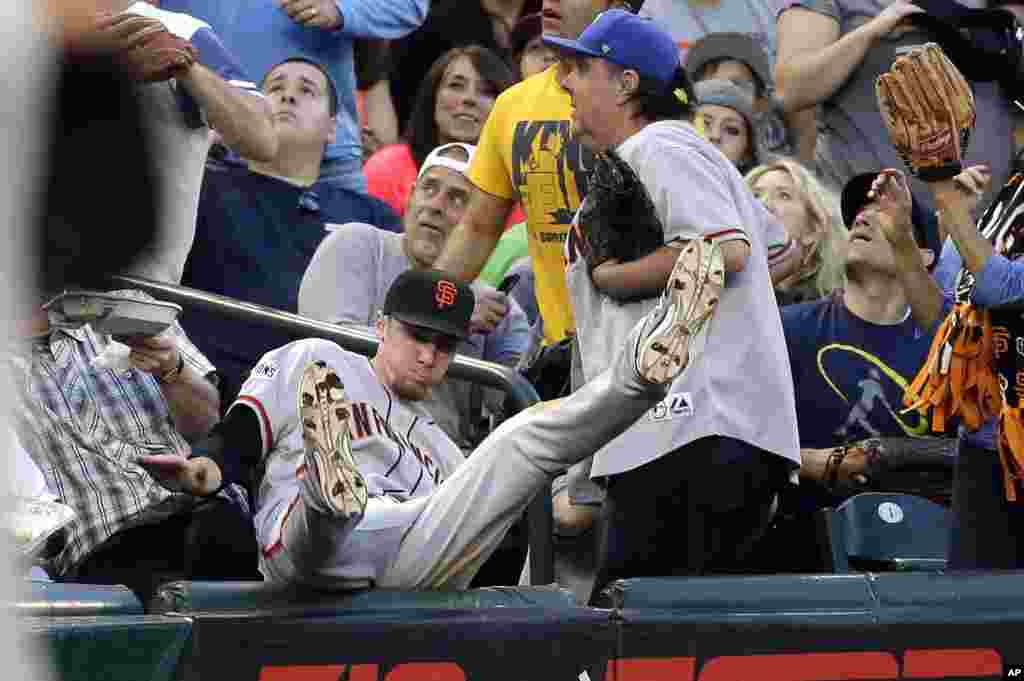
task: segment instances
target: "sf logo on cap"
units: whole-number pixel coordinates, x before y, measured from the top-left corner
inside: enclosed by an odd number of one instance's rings
[[[435,293],[435,301],[438,307],[442,309],[453,306],[457,298],[457,288],[452,282],[445,280],[441,280],[436,284]]]

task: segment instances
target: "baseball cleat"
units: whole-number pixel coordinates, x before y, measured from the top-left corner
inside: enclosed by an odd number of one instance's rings
[[[304,442],[306,475],[313,477],[312,484],[307,486],[315,495],[321,507],[343,520],[363,513],[367,503],[367,487],[353,457],[349,427],[350,405],[345,396],[344,386],[335,371],[322,361],[313,361],[308,364],[301,377],[298,395]]]
[[[693,344],[694,338],[704,330],[718,303],[724,284],[725,269],[721,249],[708,238],[691,240],[681,251],[657,307],[649,313],[636,345],[636,371],[641,378],[653,384],[667,384],[674,380],[695,358],[703,343]]]

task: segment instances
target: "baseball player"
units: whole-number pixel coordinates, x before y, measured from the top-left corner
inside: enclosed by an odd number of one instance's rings
[[[564,400],[536,405],[503,423],[466,459],[420,404],[431,388],[443,379],[458,341],[467,336],[474,302],[471,289],[438,271],[406,271],[392,283],[376,328],[382,342],[372,360],[321,340],[300,340],[266,354],[255,368],[225,420],[185,463],[164,462],[161,457],[148,457],[145,463],[171,486],[206,495],[262,461],[267,469],[260,490],[256,527],[261,547],[261,570],[268,579],[327,587],[366,585],[400,588],[465,588],[536,493],[560,473],[616,436],[665,396],[665,386],[689,364],[691,338],[700,335],[716,305],[724,277],[721,255],[701,242],[682,252],[663,304],[638,324],[616,362],[604,373]]]

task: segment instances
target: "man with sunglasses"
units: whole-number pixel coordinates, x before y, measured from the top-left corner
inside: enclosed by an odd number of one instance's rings
[[[333,588],[360,586],[417,589],[458,589],[467,587],[535,495],[561,473],[621,433],[665,397],[667,385],[690,364],[690,333],[702,334],[703,321],[692,313],[692,303],[712,301],[722,288],[721,276],[701,290],[672,281],[661,304],[639,323],[608,370],[563,400],[535,405],[505,422],[466,458],[423,408],[422,399],[444,378],[458,342],[468,337],[475,298],[471,289],[442,271],[414,269],[402,273],[391,286],[375,328],[381,343],[371,360],[317,338],[297,341],[264,355],[222,423],[194,448],[188,461],[168,456],[145,456],[142,461],[166,486],[199,495],[208,494],[265,466],[255,522],[261,550],[261,571],[269,580]],[[694,271],[705,255],[700,246],[682,251],[680,277]]]

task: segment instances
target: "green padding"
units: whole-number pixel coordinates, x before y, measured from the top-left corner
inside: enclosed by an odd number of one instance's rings
[[[128,588],[120,586],[69,584],[26,580],[19,591],[17,599],[13,605],[16,615],[44,617],[123,615],[143,615],[143,606]]]
[[[348,610],[403,609],[468,609],[502,607],[564,609],[577,607],[571,592],[551,586],[529,587],[499,587],[459,591],[428,591],[368,590],[351,593],[336,593],[290,588],[259,582],[199,582],[179,581],[162,585],[149,607],[149,612],[191,614],[223,612],[263,614],[319,615]]]
[[[55,678],[65,681],[172,681],[178,664],[190,641],[192,625],[188,619],[158,616],[122,615],[105,617],[31,618],[22,621],[25,631],[48,652]]]
[[[652,609],[696,611],[767,612],[787,611],[812,612],[830,611],[855,612],[871,612],[875,607],[868,577],[861,575],[776,575],[743,577],[704,577],[640,578],[616,581],[602,593],[600,605],[618,609]]]

